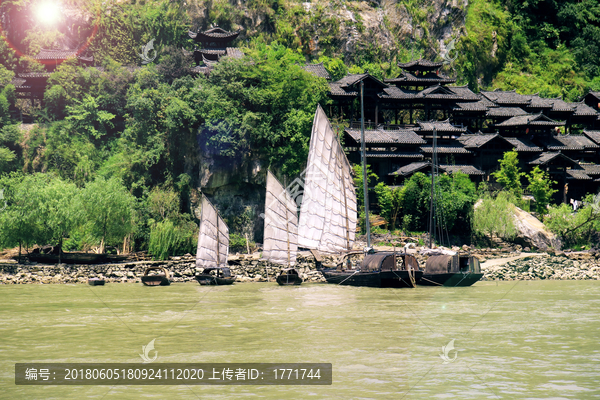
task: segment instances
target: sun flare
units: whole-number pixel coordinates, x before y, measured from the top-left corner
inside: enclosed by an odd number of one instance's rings
[[[60,17],[60,9],[59,5],[53,2],[45,2],[38,5],[37,10],[37,16],[38,20],[44,24],[49,25],[56,23]]]

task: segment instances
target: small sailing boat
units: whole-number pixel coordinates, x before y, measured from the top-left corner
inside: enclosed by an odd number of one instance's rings
[[[351,255],[363,253],[351,250],[354,243],[357,221],[357,200],[349,162],[330,123],[320,105],[316,112],[313,124],[298,231],[298,242],[300,246],[321,252],[333,254],[342,254],[342,261],[335,268],[319,269],[328,283],[356,286],[385,287],[414,287],[420,278],[417,261],[413,256],[390,253],[373,253],[370,249],[370,240],[368,222],[368,204],[366,204],[367,226],[367,253],[359,266],[352,266],[349,260],[343,261]],[[364,153],[364,139],[363,142],[363,171],[365,166]],[[402,261],[398,267],[398,255]]]
[[[142,283],[146,286],[170,286],[169,272],[166,268],[162,267],[147,267],[144,274],[141,279]],[[150,272],[155,270],[162,271],[162,273],[154,274],[150,274]]]
[[[432,255],[427,259],[425,270],[419,284],[426,286],[446,286],[450,287],[463,286],[471,286],[483,276],[480,269],[479,261],[476,257],[469,254],[463,254],[455,253],[453,254],[442,254]],[[429,234],[429,246],[432,250],[435,241],[436,225],[436,221],[443,222],[442,214],[436,211],[437,202],[436,199],[437,196],[435,182],[435,178],[439,173],[438,169],[437,148],[437,139],[436,130],[434,127],[433,132],[433,143],[431,181],[431,197],[430,201]],[[440,228],[440,237],[444,236]],[[437,225],[441,228],[441,223]]]
[[[288,266],[288,268],[282,269],[276,279],[279,285],[300,285],[303,281],[297,270],[291,267],[296,263],[296,259],[298,247],[298,226],[297,205],[286,189],[277,179],[271,171],[267,171],[267,183],[265,203],[264,228],[263,259],[272,263]]]
[[[88,284],[91,286],[101,286],[105,285],[105,281],[106,280],[95,277],[93,278],[89,278],[88,280]]]
[[[203,272],[199,274],[194,278],[202,285],[225,285],[232,284],[235,280],[235,276],[232,276],[229,268],[227,262],[229,247],[229,231],[227,226],[209,200],[204,195],[202,198],[201,218],[196,259],[196,266],[203,268]]]

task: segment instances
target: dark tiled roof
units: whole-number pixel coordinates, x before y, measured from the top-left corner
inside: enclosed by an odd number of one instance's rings
[[[240,31],[231,32],[223,30],[222,28],[216,27],[203,32],[196,33],[188,30],[188,36],[198,42],[204,42],[209,41],[212,39],[217,39],[231,41],[235,39],[240,33]]]
[[[542,98],[538,96],[540,95],[535,94],[533,95],[524,95],[524,97],[529,98],[531,101],[528,107],[530,108],[537,109],[551,109],[553,105],[552,99]]]
[[[527,96],[521,95],[513,91],[504,91],[496,90],[491,92],[483,91],[480,93],[485,97],[499,105],[520,106],[527,106],[531,103],[531,99]]]
[[[517,116],[513,117],[494,126],[499,127],[507,127],[530,126],[547,126],[549,127],[566,125],[562,122],[555,121],[549,118],[542,114],[527,114],[529,115]]]
[[[570,169],[566,171],[569,176],[568,179],[571,178],[575,180],[593,180],[590,176],[586,174],[584,170],[575,169]]]
[[[322,62],[317,64],[307,64],[307,65],[303,67],[303,69],[318,77],[324,78],[330,81],[331,77],[325,68]]]
[[[567,103],[559,97],[560,98],[550,99],[551,100],[553,104],[551,111],[556,112],[571,112],[575,111],[575,107]]]
[[[559,152],[544,152],[536,159],[530,162],[529,164],[534,165],[541,165],[546,164],[551,161],[557,158],[561,158],[564,159],[569,162],[573,165],[578,166],[577,162]]]
[[[329,83],[330,94],[336,96],[343,96],[354,97],[358,95],[358,91],[348,91],[344,90],[338,82],[331,82],[333,83]]]
[[[397,86],[393,86],[388,88],[384,88],[382,93],[379,93],[377,96],[383,99],[395,99],[404,100],[415,99],[418,92],[401,88],[395,87]]]
[[[208,59],[203,53],[202,58],[202,60],[205,65],[209,67],[213,67],[219,62],[217,61]]]
[[[426,168],[431,167],[431,163],[427,161],[423,162],[423,161],[419,162],[414,162],[400,168],[394,172],[393,172],[388,175],[396,175],[407,176]]]
[[[596,164],[584,163],[580,163],[580,165],[584,170],[586,174],[591,176],[594,175],[600,175],[600,165]]]
[[[201,54],[214,55],[223,56],[227,54],[227,52],[226,48],[222,48],[216,49],[196,49],[195,52],[197,52]]]
[[[594,97],[600,101],[600,92],[596,91],[591,91],[584,97],[588,97],[586,96],[590,95]]]
[[[386,83],[405,84],[412,85],[418,85],[422,84],[427,85],[442,84],[453,83],[457,80],[448,77],[431,72],[429,73],[416,75],[405,71],[396,78],[390,79],[385,80]]]
[[[584,129],[582,133],[593,141],[598,144],[600,144],[600,131],[588,130]]]
[[[415,98],[432,99],[454,100],[458,101],[465,100],[445,86],[436,85],[425,89],[419,92],[415,96]]]
[[[465,86],[448,86],[446,87],[461,99],[461,100],[466,101],[476,101],[480,100],[480,96],[479,96],[470,90],[467,85],[463,85]]]
[[[43,47],[37,55],[32,58],[42,60],[64,60],[69,58],[76,57],[78,51],[74,50],[57,50],[43,49]]]
[[[17,76],[22,79],[41,78],[49,78],[51,74],[50,72],[32,72],[28,73],[19,73]]]
[[[415,152],[376,152],[366,152],[367,158],[404,158],[421,159],[424,157],[421,153]]]
[[[370,79],[383,88],[387,88],[388,85],[380,81],[376,78],[366,73],[362,74],[350,74],[335,82],[329,83],[330,89],[330,94],[336,96],[358,96],[358,91],[353,86],[362,81],[366,79]]]
[[[465,174],[473,176],[473,175],[482,176],[486,174],[482,171],[471,165],[439,165],[439,168],[444,171],[448,173],[453,173],[459,171]]]
[[[437,152],[440,154],[471,154],[471,151],[464,148],[460,142],[456,142],[455,144],[445,144],[437,146]],[[421,152],[429,154],[433,153],[433,146],[431,145],[421,146]]]
[[[226,55],[232,58],[242,58],[244,57],[244,53],[239,49],[234,47],[227,47],[226,50]]]
[[[574,115],[577,116],[595,116],[599,114],[591,107],[582,102],[577,102],[575,103],[567,103],[571,106],[575,107],[575,110]]]
[[[453,111],[462,112],[486,112],[489,110],[490,106],[486,104],[488,101],[478,100],[480,101],[472,102],[456,103],[453,107]]]
[[[528,114],[528,113],[519,107],[494,107],[490,108],[486,115],[488,117],[511,117],[523,115]]]
[[[587,137],[583,135],[556,135],[558,136],[546,137],[541,138],[542,143],[546,146],[549,151],[574,150],[579,150],[596,149],[600,148],[600,146],[592,141]]]
[[[398,63],[399,67],[406,70],[425,69],[439,69],[444,64],[441,62],[434,62],[427,60],[421,59],[405,63]]]
[[[13,78],[10,83],[11,84],[16,87],[20,87],[24,85],[26,81],[25,79],[17,78]]]
[[[365,143],[410,144],[419,145],[427,142],[423,139],[412,130],[383,130],[380,129],[376,130],[365,130]],[[357,143],[361,143],[361,131],[356,129],[346,129],[346,133],[354,139]]]
[[[506,140],[514,146],[517,152],[541,152],[542,148],[538,147],[537,145],[533,144],[529,138],[521,137],[505,137]]]
[[[477,148],[481,147],[492,140],[499,138],[502,142],[506,143],[507,147],[511,146],[513,144],[497,133],[493,134],[483,134],[480,133],[476,134],[464,134],[460,136],[457,140],[461,142],[467,149]]]
[[[416,121],[420,128],[419,132],[423,133],[424,132],[433,132],[434,128],[435,128],[437,132],[443,132],[462,133],[466,131],[466,129],[453,126],[448,120],[443,121],[426,121],[428,122],[420,121]]]

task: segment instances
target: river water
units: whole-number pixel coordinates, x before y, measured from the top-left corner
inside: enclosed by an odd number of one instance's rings
[[[600,399],[600,282],[594,281],[514,281],[510,282],[478,282],[475,286],[464,288],[425,287],[414,289],[361,288],[309,283],[298,287],[280,287],[274,283],[249,283],[220,287],[204,287],[191,283],[159,287],[145,287],[140,284],[108,284],[102,288],[79,285],[0,285],[0,398],[13,399],[205,399]],[[333,385],[322,386],[15,386],[14,377],[15,362],[141,362],[142,346],[154,339],[159,363],[205,363],[274,363],[317,362],[333,364]],[[452,339],[455,350],[439,356]]]

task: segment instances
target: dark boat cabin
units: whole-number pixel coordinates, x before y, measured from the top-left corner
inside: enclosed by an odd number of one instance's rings
[[[465,272],[480,273],[480,266],[479,261],[477,258],[466,255],[434,255],[436,256],[431,256],[427,259],[425,274],[439,274],[452,273]]]
[[[381,271],[404,270],[419,270],[418,262],[414,256],[405,253],[381,252],[379,253],[367,254],[361,264],[361,271]],[[401,266],[398,265],[398,261],[401,261]]]

